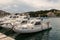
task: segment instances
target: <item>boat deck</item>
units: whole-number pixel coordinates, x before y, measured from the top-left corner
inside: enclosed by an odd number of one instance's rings
[[[15,39],[8,36],[2,33],[0,33],[0,40],[15,40]]]

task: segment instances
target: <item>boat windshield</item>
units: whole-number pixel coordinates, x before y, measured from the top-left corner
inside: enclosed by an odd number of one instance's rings
[[[18,16],[10,16],[10,18],[18,18]]]
[[[40,22],[36,22],[35,25],[40,25],[42,23]]]
[[[26,24],[27,22],[27,20],[25,20],[20,23],[22,24]]]

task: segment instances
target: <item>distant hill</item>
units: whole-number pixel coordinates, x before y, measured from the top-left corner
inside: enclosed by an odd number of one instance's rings
[[[49,17],[53,16],[51,17],[57,16],[55,17],[60,17],[60,10],[54,9],[49,9],[51,10],[46,10],[34,11],[27,12],[21,13],[14,13],[16,15],[20,15],[25,14],[23,15],[27,14],[25,15],[30,15],[30,17],[39,17],[37,16],[45,17]],[[0,17],[3,17],[7,15],[11,15],[12,13],[6,12],[2,10],[0,10]],[[51,14],[50,15],[50,13],[51,13]],[[48,15],[47,16],[47,14],[48,14]]]
[[[54,9],[49,9],[51,10],[46,10],[34,11],[28,12],[31,17],[36,17],[40,15],[42,17],[48,17],[47,14],[48,13],[50,12],[55,14],[57,16],[55,17],[60,17],[60,10]]]
[[[21,13],[15,13],[15,15],[27,14],[28,13],[29,16],[30,14],[30,17],[39,17],[37,16],[46,17],[60,17],[60,10],[55,9],[52,9],[48,10],[43,10],[37,11],[33,11]],[[48,14],[50,15],[47,15]]]
[[[0,10],[0,17],[3,17],[7,15],[9,15],[11,14],[2,10]]]

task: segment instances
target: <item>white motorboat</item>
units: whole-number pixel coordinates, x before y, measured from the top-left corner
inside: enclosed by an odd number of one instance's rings
[[[2,18],[0,18],[0,23],[10,20],[16,20],[27,19],[29,17],[25,16],[15,15],[8,15],[10,16],[6,16]]]
[[[16,20],[10,20],[3,22],[2,23],[1,27],[6,28],[10,28],[11,29],[15,26],[13,25],[18,25],[19,24],[20,25],[22,21],[28,20],[29,19],[24,19],[18,20],[14,19]]]
[[[1,26],[5,28],[9,28],[13,30],[18,33],[31,33],[40,31],[45,30],[51,28],[51,26],[49,22],[44,22],[39,18],[28,19],[27,16],[23,16],[15,15],[14,16],[10,16],[6,18],[8,19],[5,21],[3,21]]]
[[[19,22],[24,19],[28,20],[28,17],[26,16],[14,15],[8,15],[10,16],[6,16],[2,18],[0,18],[0,24],[7,23],[11,23],[11,21],[19,21]]]
[[[51,24],[50,26],[49,22],[44,23],[39,19],[34,19],[27,21],[23,21],[22,20],[21,25],[18,25],[14,26],[13,30],[18,33],[31,33],[40,31],[45,30],[51,28]]]

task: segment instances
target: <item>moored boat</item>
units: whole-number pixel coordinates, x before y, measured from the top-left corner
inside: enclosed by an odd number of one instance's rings
[[[14,31],[18,33],[30,33],[42,31],[47,29],[51,28],[51,24],[50,26],[49,22],[43,23],[42,22],[40,19],[31,19],[33,20],[25,21],[24,20],[25,23],[22,22],[21,25],[18,25],[13,28]]]

